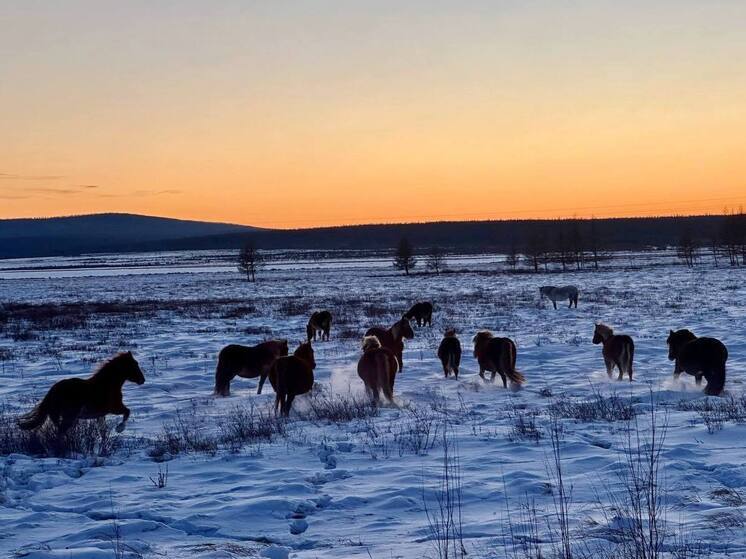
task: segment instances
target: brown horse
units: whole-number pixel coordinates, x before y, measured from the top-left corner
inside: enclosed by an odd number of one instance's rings
[[[310,342],[305,342],[300,344],[292,356],[283,356],[275,360],[271,367],[269,375],[270,382],[276,393],[275,403],[276,411],[287,417],[290,411],[294,398],[298,395],[305,394],[312,389],[314,382],[314,370],[316,366],[313,349]]]
[[[53,385],[39,404],[30,412],[20,417],[18,421],[19,427],[25,431],[41,427],[48,417],[62,433],[66,432],[80,419],[89,419],[102,418],[108,414],[123,415],[122,421],[116,427],[116,432],[123,432],[131,412],[122,402],[122,388],[125,380],[141,385],[146,381],[137,362],[130,351],[119,354],[105,363],[88,379],[70,378],[59,381]]]
[[[405,313],[404,317],[411,321],[412,319],[416,319],[418,327],[425,325],[432,326],[432,320],[433,306],[431,302],[419,302],[415,304]]]
[[[446,330],[446,331],[438,349],[437,354],[442,364],[445,377],[447,378],[452,371],[458,380],[459,367],[462,353],[460,341],[456,336],[455,328]]]
[[[490,331],[480,331],[473,337],[474,349],[474,356],[477,360],[480,368],[479,375],[485,380],[484,371],[491,371],[491,382],[494,382],[496,374],[500,374],[505,388],[507,388],[507,379],[510,379],[513,384],[518,385],[525,383],[525,377],[515,369],[516,359],[516,345],[510,338],[500,337],[494,337]]]
[[[676,331],[670,330],[667,342],[669,349],[669,360],[675,361],[674,378],[678,378],[681,373],[685,372],[695,376],[696,384],[701,386],[702,376],[708,381],[704,393],[710,395],[719,395],[723,392],[726,376],[726,364],[728,353],[726,346],[716,338],[698,337],[686,329]]]
[[[260,395],[272,364],[277,358],[288,355],[288,342],[284,340],[273,340],[261,343],[255,346],[245,346],[234,344],[224,347],[219,353],[215,376],[215,383],[214,394],[220,396],[230,396],[230,384],[233,378],[238,375],[244,378],[253,378],[260,377],[257,391]]]
[[[332,321],[332,316],[330,312],[326,310],[314,312],[310,318],[306,328],[307,334],[307,341],[315,341],[318,333],[321,340],[329,341],[330,332]]]
[[[603,344],[602,353],[609,378],[611,378],[615,365],[619,371],[618,380],[623,380],[625,372],[628,374],[630,382],[632,382],[633,374],[634,343],[631,337],[627,335],[615,335],[610,327],[600,323],[596,323],[593,335],[592,344]]]
[[[384,329],[380,327],[374,327],[367,330],[364,336],[375,336],[380,342],[382,347],[389,349],[396,357],[399,371],[403,370],[403,352],[404,346],[403,339],[414,339],[414,334],[409,321],[405,316],[388,329]]]
[[[378,338],[374,336],[365,336],[362,345],[363,354],[360,358],[357,367],[358,376],[363,380],[368,395],[378,404],[382,393],[387,400],[393,401],[393,392],[396,374],[398,370],[398,363],[394,354],[389,349],[382,347]]]

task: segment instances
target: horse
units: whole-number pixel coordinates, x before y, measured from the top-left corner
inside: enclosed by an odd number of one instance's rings
[[[393,401],[393,392],[396,375],[398,371],[398,362],[393,352],[387,348],[381,346],[379,339],[375,336],[364,336],[362,344],[362,354],[358,362],[357,369],[358,375],[362,380],[370,397],[379,404],[381,392],[388,401]]]
[[[458,379],[460,361],[462,352],[460,342],[456,335],[455,329],[450,328],[445,331],[444,337],[439,346],[437,354],[442,364],[444,374],[446,378],[453,372],[456,379]]]
[[[215,376],[215,383],[214,394],[218,396],[230,396],[230,383],[236,375],[246,378],[253,378],[260,377],[258,385],[257,394],[261,394],[263,386],[269,373],[270,368],[275,359],[288,355],[288,344],[286,339],[266,341],[255,346],[244,346],[236,344],[225,346],[219,353]]]
[[[726,346],[717,339],[708,337],[698,337],[686,329],[676,331],[670,330],[667,342],[669,349],[668,359],[675,362],[674,379],[678,378],[683,371],[694,376],[697,385],[701,385],[702,376],[708,381],[704,393],[710,395],[720,395],[724,387],[726,376],[726,364],[728,353]]]
[[[572,308],[574,303],[575,308],[577,308],[578,300],[578,295],[579,293],[577,287],[569,285],[563,287],[547,286],[543,286],[539,288],[541,300],[545,297],[545,296],[551,300],[555,310],[557,306],[556,302],[569,299],[569,304],[568,308]]]
[[[319,332],[319,338],[322,340],[329,340],[330,330],[332,322],[332,316],[330,312],[326,310],[314,312],[310,318],[306,328],[307,336],[307,341],[316,340],[317,332]]]
[[[627,335],[615,335],[610,327],[600,323],[596,323],[593,335],[592,344],[603,344],[602,352],[608,375],[610,379],[615,365],[619,371],[619,375],[617,380],[623,380],[624,373],[628,374],[630,382],[632,382],[633,374],[634,343],[631,337]]]
[[[305,394],[312,389],[314,382],[314,370],[316,366],[311,342],[302,342],[292,356],[283,356],[275,360],[269,373],[270,382],[276,393],[275,404],[276,412],[280,412],[283,416],[288,417],[294,398],[298,395]]]
[[[507,388],[507,379],[510,379],[513,384],[518,385],[525,383],[525,377],[515,369],[516,357],[516,345],[511,339],[504,337],[495,337],[490,331],[480,331],[473,337],[474,351],[474,356],[477,360],[480,368],[479,375],[485,380],[484,371],[491,371],[491,382],[494,382],[496,374],[500,374],[504,387]]]
[[[382,347],[386,348],[393,352],[397,359],[399,372],[403,369],[403,350],[404,346],[403,339],[414,339],[414,333],[408,319],[404,316],[388,329],[384,329],[380,327],[374,327],[367,330],[365,336],[373,336],[377,337]]]
[[[124,430],[131,412],[122,402],[122,388],[125,380],[142,386],[145,381],[143,373],[131,352],[125,352],[117,355],[99,367],[97,371],[88,379],[70,378],[58,381],[52,386],[39,404],[31,411],[19,418],[17,422],[19,427],[24,430],[30,430],[41,427],[48,417],[61,433],[65,433],[80,419],[93,419],[102,418],[109,414],[122,415],[122,420],[116,427],[116,431],[120,433]]]
[[[416,319],[418,328],[424,325],[432,326],[432,320],[433,306],[431,302],[418,302],[411,307],[403,316],[408,320]]]

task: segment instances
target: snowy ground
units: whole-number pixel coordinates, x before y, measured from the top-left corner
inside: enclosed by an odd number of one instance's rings
[[[148,382],[125,387],[125,402],[134,414],[113,455],[42,458],[16,454],[0,457],[0,556],[88,558],[115,557],[118,542],[124,556],[217,558],[262,556],[319,557],[438,557],[424,505],[434,511],[443,468],[443,430],[454,440],[460,466],[464,546],[470,557],[526,557],[514,544],[534,538],[549,553],[557,542],[557,484],[552,452],[550,408],[615,394],[639,413],[634,421],[585,421],[558,414],[562,474],[569,495],[569,528],[574,542],[613,548],[625,519],[617,506],[626,496],[622,483],[629,429],[637,427],[645,442],[650,434],[651,389],[660,422],[667,424],[660,464],[666,557],[689,557],[699,541],[710,556],[746,557],[746,424],[728,420],[711,434],[697,411],[681,409],[706,401],[690,376],[674,383],[665,341],[669,328],[685,328],[721,339],[729,348],[727,391],[738,399],[744,392],[746,297],[743,270],[705,266],[691,270],[671,265],[541,275],[485,273],[496,268],[474,259],[450,274],[404,277],[379,264],[284,266],[263,274],[258,285],[245,284],[235,272],[221,269],[104,275],[34,273],[32,278],[8,275],[0,283],[0,303],[69,303],[68,312],[79,303],[138,302],[105,312],[90,305],[65,321],[5,323],[0,331],[0,399],[11,413],[29,409],[54,381],[70,376],[87,376],[98,361],[126,348],[134,350]],[[257,397],[254,381],[235,379],[230,399],[216,399],[211,396],[216,353],[227,343],[253,344],[270,337],[289,338],[292,351],[301,337],[310,311],[328,307],[336,317],[330,342],[315,344],[317,395],[299,399],[285,433],[271,441],[204,452],[162,453],[155,442],[178,420],[208,439],[237,407],[265,412],[273,397],[271,387]],[[361,334],[371,325],[392,323],[413,301],[431,299],[436,307],[434,327],[419,329],[405,351],[405,370],[397,379],[398,407],[386,407],[376,416],[341,422],[313,419],[311,399],[359,397],[363,389],[355,371]],[[470,347],[471,336],[482,327],[516,340],[519,368],[529,380],[522,390],[512,391],[480,381]],[[636,339],[635,382],[608,381],[598,347],[590,344],[594,321],[602,321]],[[461,378],[444,380],[435,352],[445,326],[457,326],[464,350]],[[576,283],[581,291],[579,309],[554,309],[538,300],[539,285]],[[537,508],[536,535],[526,517],[526,502]],[[160,489],[150,480],[168,467],[168,482]],[[529,427],[517,433],[513,427],[519,420]]]

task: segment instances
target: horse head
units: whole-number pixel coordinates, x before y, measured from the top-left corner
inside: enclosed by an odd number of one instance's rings
[[[130,350],[123,355],[123,370],[126,380],[141,385],[145,383],[145,377],[138,363]]]
[[[609,327],[601,323],[595,323],[594,334],[592,341],[593,344],[601,344],[611,336],[613,335],[613,330]]]
[[[670,330],[667,342],[669,349],[668,357],[670,361],[675,361],[683,346],[690,341],[697,338],[692,332],[686,329],[676,331]]]

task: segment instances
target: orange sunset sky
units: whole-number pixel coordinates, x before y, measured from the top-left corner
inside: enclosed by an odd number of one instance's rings
[[[746,3],[741,0],[611,1],[333,1],[3,2],[0,13],[0,218],[31,217],[115,211],[276,227],[294,227],[374,222],[573,216],[613,216],[717,212],[746,203]]]

